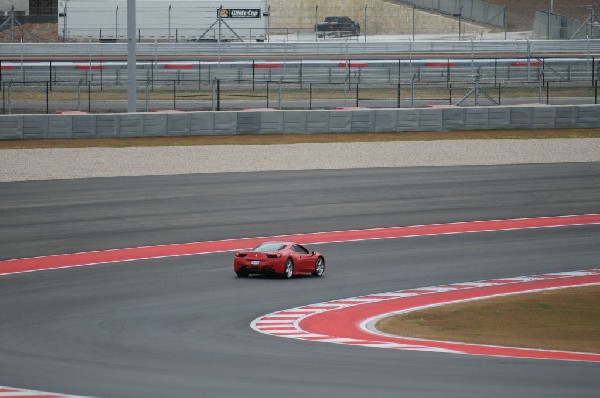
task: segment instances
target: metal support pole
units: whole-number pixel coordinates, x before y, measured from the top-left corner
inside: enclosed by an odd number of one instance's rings
[[[501,105],[501,91],[502,83],[499,83],[498,86],[498,105]]]
[[[255,60],[253,60],[252,63],[252,91],[255,91]]]
[[[415,93],[415,84],[416,74],[412,76],[411,87],[411,108],[414,108],[414,103],[415,97],[414,99]]]
[[[150,79],[149,72],[147,72],[147,75],[145,87],[145,111],[148,112],[149,110],[149,91]]]
[[[551,10],[549,10],[547,14],[547,40],[550,40],[550,18]]]
[[[595,57],[592,57],[591,71],[592,77],[592,86],[596,80],[595,75]]]
[[[221,110],[220,92],[220,81],[221,80],[217,79],[217,85],[216,83],[217,91],[217,106],[216,110],[219,111]]]
[[[316,27],[318,23],[318,5],[316,5],[315,8],[315,41],[318,41],[318,32],[316,28]],[[325,32],[323,32],[323,37],[325,37]]]
[[[49,82],[46,82],[46,114],[50,113],[49,112]]]
[[[530,41],[531,40],[527,39],[527,83],[531,82],[530,81],[531,65],[530,59],[531,55],[530,46]]]
[[[365,3],[364,20],[364,25],[363,29],[364,31],[364,41],[367,42],[367,9],[368,5],[366,4]]]
[[[172,6],[173,5],[169,4],[168,11],[168,41],[170,44],[171,40],[171,12]]]
[[[11,114],[12,114],[12,87],[13,81],[9,82],[8,93],[7,98],[8,96],[8,113]]]
[[[202,90],[201,89],[201,72],[202,70],[201,65],[201,61],[198,61],[198,91]]]
[[[281,110],[282,108],[282,78],[280,78],[279,82],[278,99],[278,109]]]
[[[11,43],[15,42],[14,41],[14,4],[13,6],[12,4],[10,13],[11,29],[10,27],[11,33]],[[21,42],[23,41],[23,37],[21,37]]]
[[[118,42],[118,10],[119,6],[117,4],[115,12],[115,42]]]
[[[63,35],[63,42],[66,41],[67,35],[67,19],[68,15],[67,10],[68,2],[65,2],[65,6],[63,11],[64,15]]]
[[[591,12],[590,31],[590,38],[593,39],[594,39],[594,25],[596,21],[595,10],[596,6],[592,4],[591,8]]]
[[[415,13],[416,5],[413,5],[412,12],[412,39],[414,42],[415,38]]]
[[[504,34],[504,40],[507,40],[507,6],[504,6],[503,20]]]
[[[135,0],[127,0],[127,49],[128,53],[127,58],[127,71],[128,87],[127,91],[128,95],[128,112],[132,113],[137,111],[136,100],[136,70],[137,66],[136,55],[136,4]]]
[[[77,87],[77,110],[80,111],[81,111],[81,89],[82,79],[79,79]]]
[[[539,74],[538,79],[539,85],[538,83],[539,90],[539,94],[538,103],[542,103],[542,97],[543,81],[543,72]]]
[[[459,17],[458,33],[458,37],[459,41],[462,40],[462,16],[463,6],[461,3],[460,7],[459,12],[458,18]]]

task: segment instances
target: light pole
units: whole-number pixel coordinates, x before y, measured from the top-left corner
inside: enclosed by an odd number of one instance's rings
[[[136,70],[137,66],[136,47],[136,0],[127,0],[127,76],[128,86],[127,90],[128,96],[128,112],[133,113],[137,111],[136,100]]]
[[[366,43],[367,39],[367,9],[368,5],[366,4],[365,3],[364,20],[364,40]]]
[[[412,39],[414,42],[415,38],[415,13],[416,5],[413,5],[412,10]]]
[[[317,28],[318,20],[318,3],[315,7],[315,23],[314,27],[315,33],[315,41],[318,41],[318,32]]]
[[[117,4],[115,14],[115,42],[118,42],[118,11],[119,7]]]
[[[590,39],[594,39],[594,24],[596,21],[596,15],[595,13],[596,7],[597,6],[593,5],[591,7],[591,12],[590,31]]]
[[[462,3],[460,8],[459,15],[459,42],[462,38],[462,14],[463,6]]]
[[[63,17],[64,18],[63,31],[63,42],[66,41],[67,31],[67,11],[68,1],[65,0],[64,5],[63,12],[61,13],[59,13],[59,17]]]
[[[267,42],[271,41],[270,40],[270,5],[268,5],[267,8],[266,18],[267,26],[267,33],[266,31],[267,38]]]
[[[168,41],[170,44],[171,40],[171,11],[172,5],[170,4],[168,8]]]
[[[463,5],[461,1],[460,5],[459,12],[458,14],[455,14],[455,16],[458,16],[458,22],[459,20],[458,27],[458,37],[459,41],[461,40],[462,22],[462,15]]]

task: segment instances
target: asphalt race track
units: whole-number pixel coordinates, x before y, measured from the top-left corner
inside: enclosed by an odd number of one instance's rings
[[[273,311],[340,298],[419,287],[599,267],[600,225],[581,226],[321,244],[312,248],[327,255],[327,270],[323,278],[300,277],[287,281],[264,277],[236,278],[232,268],[232,252],[156,259],[0,276],[0,385],[68,394],[101,397],[503,397],[597,397],[600,390],[600,365],[596,363],[482,357],[343,346],[278,338],[257,333],[249,327],[253,319]],[[600,163],[572,164],[337,170],[184,175],[178,176],[128,177],[5,183],[0,185],[0,260],[93,250],[259,236],[451,222],[600,213]]]

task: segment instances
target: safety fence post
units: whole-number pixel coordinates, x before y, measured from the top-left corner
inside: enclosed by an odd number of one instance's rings
[[[216,82],[217,92],[217,109],[215,110],[219,111],[221,110],[220,99],[220,81],[218,78]]]
[[[176,109],[176,82],[177,81],[173,80],[173,109]]]
[[[49,83],[47,80],[46,85],[46,114],[49,114]]]

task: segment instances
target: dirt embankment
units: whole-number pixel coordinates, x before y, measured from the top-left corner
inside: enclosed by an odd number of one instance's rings
[[[0,33],[0,42],[21,42],[22,37],[24,42],[57,42],[63,39],[59,37],[57,24],[53,23],[28,23],[20,25],[14,25],[14,29],[7,25]]]
[[[550,9],[551,0],[486,0],[486,2],[502,6],[506,5],[508,9],[508,31],[529,31],[533,30],[533,22],[536,10],[542,10],[546,11]],[[563,15],[583,21],[589,17],[591,13],[591,9],[589,5],[595,3],[588,0],[553,0],[553,13]],[[600,8],[599,6],[596,13],[600,13]]]

